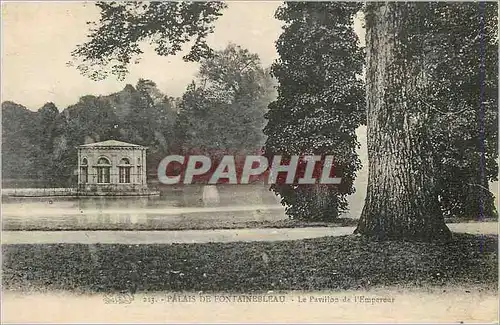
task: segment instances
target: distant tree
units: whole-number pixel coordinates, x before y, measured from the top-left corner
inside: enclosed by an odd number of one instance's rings
[[[179,116],[177,128],[182,151],[199,150],[209,153],[219,152],[229,154],[248,152],[259,152],[264,142],[264,135],[262,131],[264,124],[264,116],[273,91],[270,80],[270,76],[261,66],[259,56],[231,43],[226,49],[215,53],[213,57],[201,60],[200,70],[197,79],[189,85],[180,104]]]
[[[21,105],[6,100],[2,105],[2,178],[4,186],[17,186],[22,184],[13,182],[15,181],[33,179],[37,179],[37,167],[38,167],[36,151],[37,145],[36,141],[40,139],[37,130],[37,112],[32,111]]]
[[[177,119],[177,111],[175,105],[176,99],[163,94],[157,87],[156,83],[151,80],[143,79],[139,79],[136,88],[140,98],[136,98],[138,103],[132,113],[127,119],[133,123],[136,121],[140,122],[134,126],[141,130],[141,136],[147,144],[149,148],[148,153],[148,170],[156,170],[158,164],[166,155],[174,150],[175,142],[175,127]]]
[[[165,96],[157,87],[156,83],[152,80],[140,78],[136,85],[137,92],[138,91],[148,103],[151,107],[164,101]]]
[[[34,154],[37,158],[37,177],[44,180],[46,182],[55,186],[57,183],[57,171],[53,168],[54,164],[54,157],[52,154],[54,148],[53,145],[54,138],[56,137],[56,125],[59,111],[53,102],[45,103],[38,111],[36,125],[37,123],[36,132],[40,135],[34,139],[37,143]]]
[[[347,209],[346,195],[354,192],[353,184],[355,173],[361,166],[355,150],[359,145],[356,138],[355,130],[364,120],[364,87],[360,77],[364,60],[364,56],[353,28],[353,18],[362,5],[358,3],[322,2],[313,3],[297,2],[288,2],[281,6],[275,16],[285,23],[284,29],[276,44],[280,58],[272,67],[272,72],[279,82],[278,99],[269,105],[268,122],[264,131],[268,137],[265,146],[267,156],[281,155],[287,157],[294,155],[333,155],[335,159],[335,173],[343,179],[339,186],[327,185],[307,185],[277,184],[272,186],[273,190],[280,195],[289,217],[310,220],[332,220]]]

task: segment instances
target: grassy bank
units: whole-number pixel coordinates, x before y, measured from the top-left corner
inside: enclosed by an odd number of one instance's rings
[[[366,289],[383,286],[398,286],[409,287],[455,285],[486,285],[496,289],[498,273],[497,254],[498,240],[496,236],[479,236],[455,234],[454,239],[446,244],[409,242],[374,242],[358,236],[329,237],[296,241],[270,242],[155,245],[72,245],[68,244],[46,245],[3,245],[3,284],[5,289],[16,290],[69,290],[83,292],[140,291],[194,291],[215,292],[219,291],[252,292],[291,290],[335,290]]]
[[[183,230],[202,230],[225,229],[266,228],[294,228],[317,227],[334,227],[357,226],[358,219],[344,218],[339,218],[333,222],[309,222],[298,220],[283,219],[281,220],[241,220],[238,218],[227,218],[223,219],[213,218],[196,218],[175,219],[167,217],[150,219],[143,223],[120,222],[108,223],[104,222],[94,223],[90,222],[80,223],[76,222],[70,218],[61,221],[57,220],[54,221],[46,219],[40,220],[33,219],[29,220],[21,220],[5,218],[2,226],[4,231],[69,231],[79,230],[83,231],[102,230],[132,230],[136,231],[145,230],[170,230],[174,231]]]
[[[321,221],[310,222],[306,221],[286,219],[276,220],[241,220],[241,218],[233,217],[216,218],[198,217],[196,215],[192,217],[174,218],[168,216],[164,217],[155,216],[144,221],[136,223],[125,220],[121,222],[110,222],[102,217],[101,222],[94,222],[90,221],[78,222],[78,215],[74,218],[69,217],[65,219],[58,218],[24,219],[4,217],[2,224],[3,231],[67,231],[122,230],[144,231],[155,230],[169,230],[173,231],[188,230],[240,229],[253,228],[275,228],[279,229],[288,228],[323,227],[356,227],[359,219],[347,218],[339,218],[333,222]],[[455,219],[446,219],[446,223],[450,224],[457,223],[475,223],[480,221],[453,218]],[[485,219],[481,222],[497,222],[497,219]]]
[[[445,218],[445,223],[449,224],[456,223],[466,223],[485,222],[498,222],[498,219],[496,218],[480,218],[482,219],[476,218],[463,218],[455,217],[451,217],[449,218]]]

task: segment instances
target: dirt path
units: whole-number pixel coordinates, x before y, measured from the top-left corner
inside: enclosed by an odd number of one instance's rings
[[[163,231],[2,231],[2,244],[42,244],[65,243],[93,244],[97,243],[136,244],[155,244],[188,243],[224,242],[247,241],[269,241],[292,240],[330,236],[339,236],[352,234],[354,227],[313,227],[309,228],[288,228],[276,229],[272,228],[260,229],[227,229],[205,230]],[[457,223],[448,225],[451,230],[455,232],[478,234],[498,234],[498,222],[485,222],[483,223]]]

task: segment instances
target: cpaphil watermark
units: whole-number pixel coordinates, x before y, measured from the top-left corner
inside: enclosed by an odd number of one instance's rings
[[[262,155],[249,155],[245,156],[225,155],[214,156],[204,155],[170,155],[161,160],[157,170],[159,182],[166,185],[199,183],[214,184],[248,184],[258,180],[264,180],[269,184],[282,184],[305,185],[319,184],[336,185],[340,184],[342,179],[335,174],[334,155],[301,155],[283,156],[279,155],[269,158]]]

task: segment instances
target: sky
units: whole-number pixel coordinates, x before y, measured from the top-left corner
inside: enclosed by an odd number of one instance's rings
[[[19,103],[33,110],[37,110],[47,102],[53,102],[61,110],[70,105],[76,103],[81,96],[89,94],[96,95],[105,95],[122,90],[126,84],[135,85],[139,78],[151,79],[156,82],[160,90],[170,96],[181,96],[187,85],[197,72],[198,64],[182,62],[182,55],[163,57],[159,56],[148,46],[140,64],[130,66],[130,73],[124,81],[118,81],[114,75],[103,81],[93,81],[82,75],[73,67],[69,67],[65,64],[71,59],[70,53],[79,44],[84,43],[89,30],[85,22],[98,20],[99,11],[92,2],[2,2],[2,101],[9,100]],[[259,55],[264,66],[270,66],[278,57],[274,43],[281,33],[282,22],[274,18],[274,13],[282,2],[278,1],[230,1],[227,8],[215,24],[215,32],[208,37],[208,44],[215,49],[223,49],[231,42],[242,46]],[[354,25],[358,33],[362,33],[359,21]]]
[[[150,47],[142,57],[141,63],[130,67],[130,73],[124,81],[118,81],[113,75],[104,81],[93,81],[79,74],[76,68],[65,66],[71,58],[70,53],[76,46],[86,40],[88,29],[86,22],[99,19],[99,11],[92,2],[2,2],[2,101],[9,100],[19,103],[33,110],[40,108],[46,102],[53,101],[60,110],[78,101],[79,97],[86,94],[103,95],[122,90],[127,83],[135,85],[139,78],[151,79],[157,83],[159,89],[171,96],[180,96],[197,71],[198,64],[182,62],[181,55],[160,58]],[[281,32],[282,23],[274,18],[274,13],[281,2],[250,2],[230,2],[222,17],[217,21],[214,34],[209,36],[208,42],[214,49],[222,49],[230,42],[240,45],[259,55],[264,66],[270,65],[277,57],[274,43]]]

